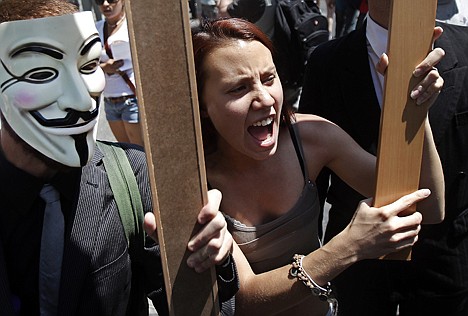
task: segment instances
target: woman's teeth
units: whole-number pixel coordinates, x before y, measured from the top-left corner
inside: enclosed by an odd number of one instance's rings
[[[274,120],[270,117],[261,121],[259,121],[253,124],[253,126],[266,126],[272,123],[273,121]]]

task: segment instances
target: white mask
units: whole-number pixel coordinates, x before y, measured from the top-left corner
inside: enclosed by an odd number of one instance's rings
[[[100,96],[105,84],[104,73],[98,65],[102,47],[91,12],[82,12],[69,15],[0,23],[0,110],[13,131],[28,144],[44,155],[62,164],[73,167],[83,166],[90,160],[93,154],[96,136]]]

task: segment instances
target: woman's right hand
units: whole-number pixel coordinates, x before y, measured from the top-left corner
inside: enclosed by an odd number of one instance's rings
[[[378,208],[370,206],[372,199],[361,201],[352,220],[342,233],[346,235],[350,247],[355,247],[354,250],[358,260],[375,258],[412,246],[417,241],[419,232],[421,227],[422,216],[420,212],[415,212],[411,215],[399,216],[414,204],[427,198],[430,194],[430,190],[426,189],[422,189],[404,196],[393,203]]]
[[[124,64],[124,61],[122,60],[118,60],[110,59],[105,62],[102,62],[100,65],[104,72],[109,75],[115,74],[120,72],[120,66],[121,68]]]

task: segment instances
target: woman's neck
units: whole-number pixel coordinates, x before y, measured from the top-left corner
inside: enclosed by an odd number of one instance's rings
[[[255,170],[261,168],[265,161],[259,161],[247,156],[244,154],[233,149],[228,146],[224,146],[218,143],[218,147],[216,151],[206,156],[208,169],[210,166],[218,170],[226,170],[238,172],[243,173],[249,170]]]
[[[106,19],[106,23],[107,22],[109,27],[112,28],[116,28],[120,25],[122,24],[125,19],[125,11],[122,10],[122,13],[117,16],[114,18],[112,18]]]

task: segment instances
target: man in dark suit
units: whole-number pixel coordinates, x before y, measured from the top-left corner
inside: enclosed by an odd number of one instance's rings
[[[0,316],[21,315],[148,315],[147,296],[152,299],[160,315],[168,314],[158,245],[148,237],[144,249],[130,251],[119,212],[103,163],[104,154],[95,148],[96,127],[104,78],[98,62],[102,47],[90,12],[76,12],[76,7],[64,0],[1,0],[0,6],[0,117],[2,124],[0,138]],[[220,299],[226,301],[232,297],[238,287],[234,265],[229,255],[233,240],[226,228],[224,217],[217,210],[220,196],[213,191],[209,195],[210,203],[201,210],[206,228],[200,231],[200,242],[189,249],[193,251],[186,263],[199,272],[216,264],[220,281]],[[144,211],[150,214],[152,207],[145,155],[141,147],[121,144],[128,158],[139,189]],[[146,221],[148,234],[154,237],[154,227]],[[58,194],[52,202],[45,202],[52,193]],[[224,312],[233,312],[227,304]],[[48,236],[58,231],[56,236]]]
[[[430,111],[429,117],[438,151],[444,168],[446,191],[446,219],[440,224],[423,226],[418,242],[414,248],[411,262],[368,260],[354,265],[334,280],[339,296],[341,315],[396,315],[397,304],[401,315],[468,315],[468,178],[467,174],[468,166],[468,63],[468,27],[439,24],[445,31],[435,43],[435,47],[442,47],[446,54],[437,67],[445,82],[441,93]],[[382,79],[370,62],[372,52],[378,56],[386,50],[387,27],[391,0],[369,0],[369,14],[366,26],[342,38],[319,46],[309,59],[299,111],[323,116],[339,125],[355,139],[363,148],[372,153],[376,154],[379,130]],[[323,177],[318,186],[331,205],[325,236],[326,241],[338,233],[351,221],[356,204],[363,198],[332,174],[329,182],[327,171],[323,171]]]

